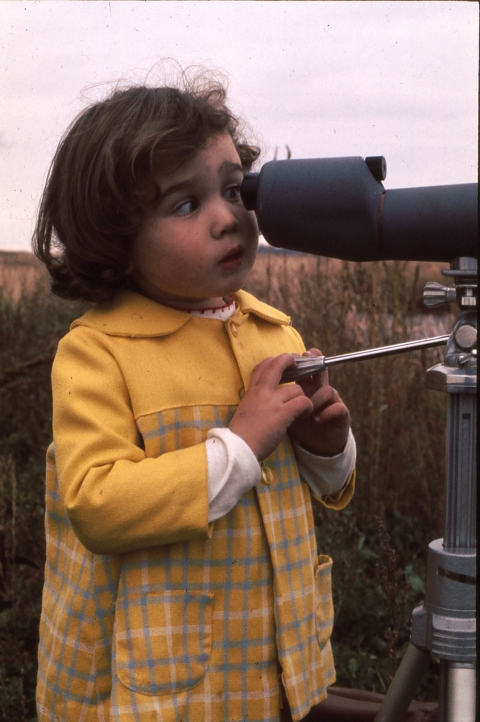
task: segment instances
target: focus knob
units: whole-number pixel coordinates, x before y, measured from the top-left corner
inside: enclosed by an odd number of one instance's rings
[[[460,348],[470,351],[474,348],[477,342],[477,331],[475,327],[469,324],[465,324],[458,327],[454,333],[455,341]]]
[[[386,179],[387,170],[385,157],[381,156],[373,156],[365,158],[365,162],[370,171],[375,179],[380,182]]]
[[[423,291],[423,298],[425,306],[432,308],[438,307],[445,303],[454,302],[456,301],[456,288],[446,287],[436,282],[427,282]]]

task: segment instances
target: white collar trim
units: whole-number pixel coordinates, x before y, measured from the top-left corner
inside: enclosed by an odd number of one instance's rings
[[[191,315],[199,318],[212,319],[223,321],[225,321],[232,316],[236,307],[235,300],[232,296],[231,302],[227,305],[216,308],[196,309],[191,309],[188,311]]]

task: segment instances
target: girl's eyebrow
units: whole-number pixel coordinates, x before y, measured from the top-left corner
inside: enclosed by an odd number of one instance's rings
[[[195,178],[193,177],[178,182],[166,188],[161,194],[161,199],[162,201],[171,194],[188,190],[195,184]],[[244,175],[244,169],[240,164],[225,160],[220,166],[219,169],[219,175],[225,175],[231,172],[240,172]]]
[[[244,170],[242,166],[240,164],[229,161],[224,161],[221,165],[218,172],[222,173],[226,171],[228,172],[235,171],[239,171],[243,174],[244,174]]]
[[[188,179],[176,183],[168,187],[163,191],[161,193],[160,200],[162,201],[169,196],[179,191],[189,190],[194,184],[194,179]]]

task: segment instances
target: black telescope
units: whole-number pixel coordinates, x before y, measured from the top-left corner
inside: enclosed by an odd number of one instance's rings
[[[364,158],[358,157],[283,160],[267,162],[258,173],[247,173],[241,187],[242,200],[249,210],[255,210],[261,232],[267,241],[275,247],[353,261],[402,260],[447,262],[458,257],[478,258],[478,187],[477,183],[386,190],[382,183],[386,176],[386,160],[381,156]]]

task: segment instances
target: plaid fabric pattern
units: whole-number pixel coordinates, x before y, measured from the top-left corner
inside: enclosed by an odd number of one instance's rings
[[[109,699],[111,691],[111,646],[114,619],[113,612],[121,569],[121,557],[99,557],[88,552],[77,539],[68,520],[60,494],[55,464],[53,443],[47,453],[46,490],[46,512],[45,517],[47,553],[40,625],[40,640],[38,658],[37,711],[40,720],[94,722],[108,720]]]
[[[278,661],[283,669],[283,679],[291,700],[292,713],[299,718],[305,715],[334,680],[334,670],[329,641],[333,620],[330,581],[331,560],[327,557],[317,558],[316,545],[310,497],[307,487],[300,482],[290,444],[286,439],[264,464],[266,481],[244,496],[233,510],[215,523],[211,540],[200,548],[199,558],[189,544],[169,547],[168,563],[161,564],[161,583],[167,588],[188,586],[194,592],[211,591],[215,596],[214,627],[214,637],[207,680],[215,689],[224,690],[221,703],[225,706],[211,719],[276,720],[279,715]],[[153,455],[202,441],[211,427],[228,425],[236,407],[203,407],[170,410],[143,418],[139,421],[147,453]],[[198,687],[187,698],[192,720],[208,718],[208,703],[193,703],[202,693]],[[245,691],[256,687],[257,691],[250,702]],[[319,686],[312,695],[312,681],[316,679]],[[261,674],[262,688],[254,677]]]
[[[39,661],[39,719],[55,719],[49,712],[54,708],[58,719],[70,722],[74,709],[79,720],[114,720],[119,722],[151,720],[194,722],[198,720],[268,722],[280,719],[279,661],[294,718],[301,719],[322,696],[325,688],[335,680],[329,640],[333,616],[330,588],[330,558],[321,556],[318,562],[308,489],[298,480],[289,442],[283,442],[265,464],[267,481],[245,495],[230,513],[216,522],[209,542],[187,542],[138,551],[119,557],[94,555],[85,550],[74,535],[64,511],[54,467],[53,448],[49,449],[47,504],[47,562]],[[153,414],[138,420],[148,456],[203,441],[210,427],[228,424],[235,407],[194,407]],[[49,668],[55,664],[55,683]]]
[[[299,478],[293,451],[287,437],[263,464],[262,481],[241,499],[232,511],[211,525],[211,536],[145,548],[121,554],[92,554],[78,541],[66,514],[55,466],[54,446],[50,447],[47,459],[46,523],[47,553],[40,634],[37,708],[40,722],[241,722],[279,722],[281,691],[285,687],[294,720],[301,720],[314,705],[326,697],[326,687],[335,681],[330,642],[333,614],[330,583],[331,559],[317,554],[309,488]],[[167,408],[134,416],[148,459],[203,443],[210,428],[228,425],[237,405],[200,403]],[[239,389],[243,383],[240,374],[232,380],[232,389]],[[152,365],[159,348],[153,345]],[[274,345],[271,354],[280,352]]]

